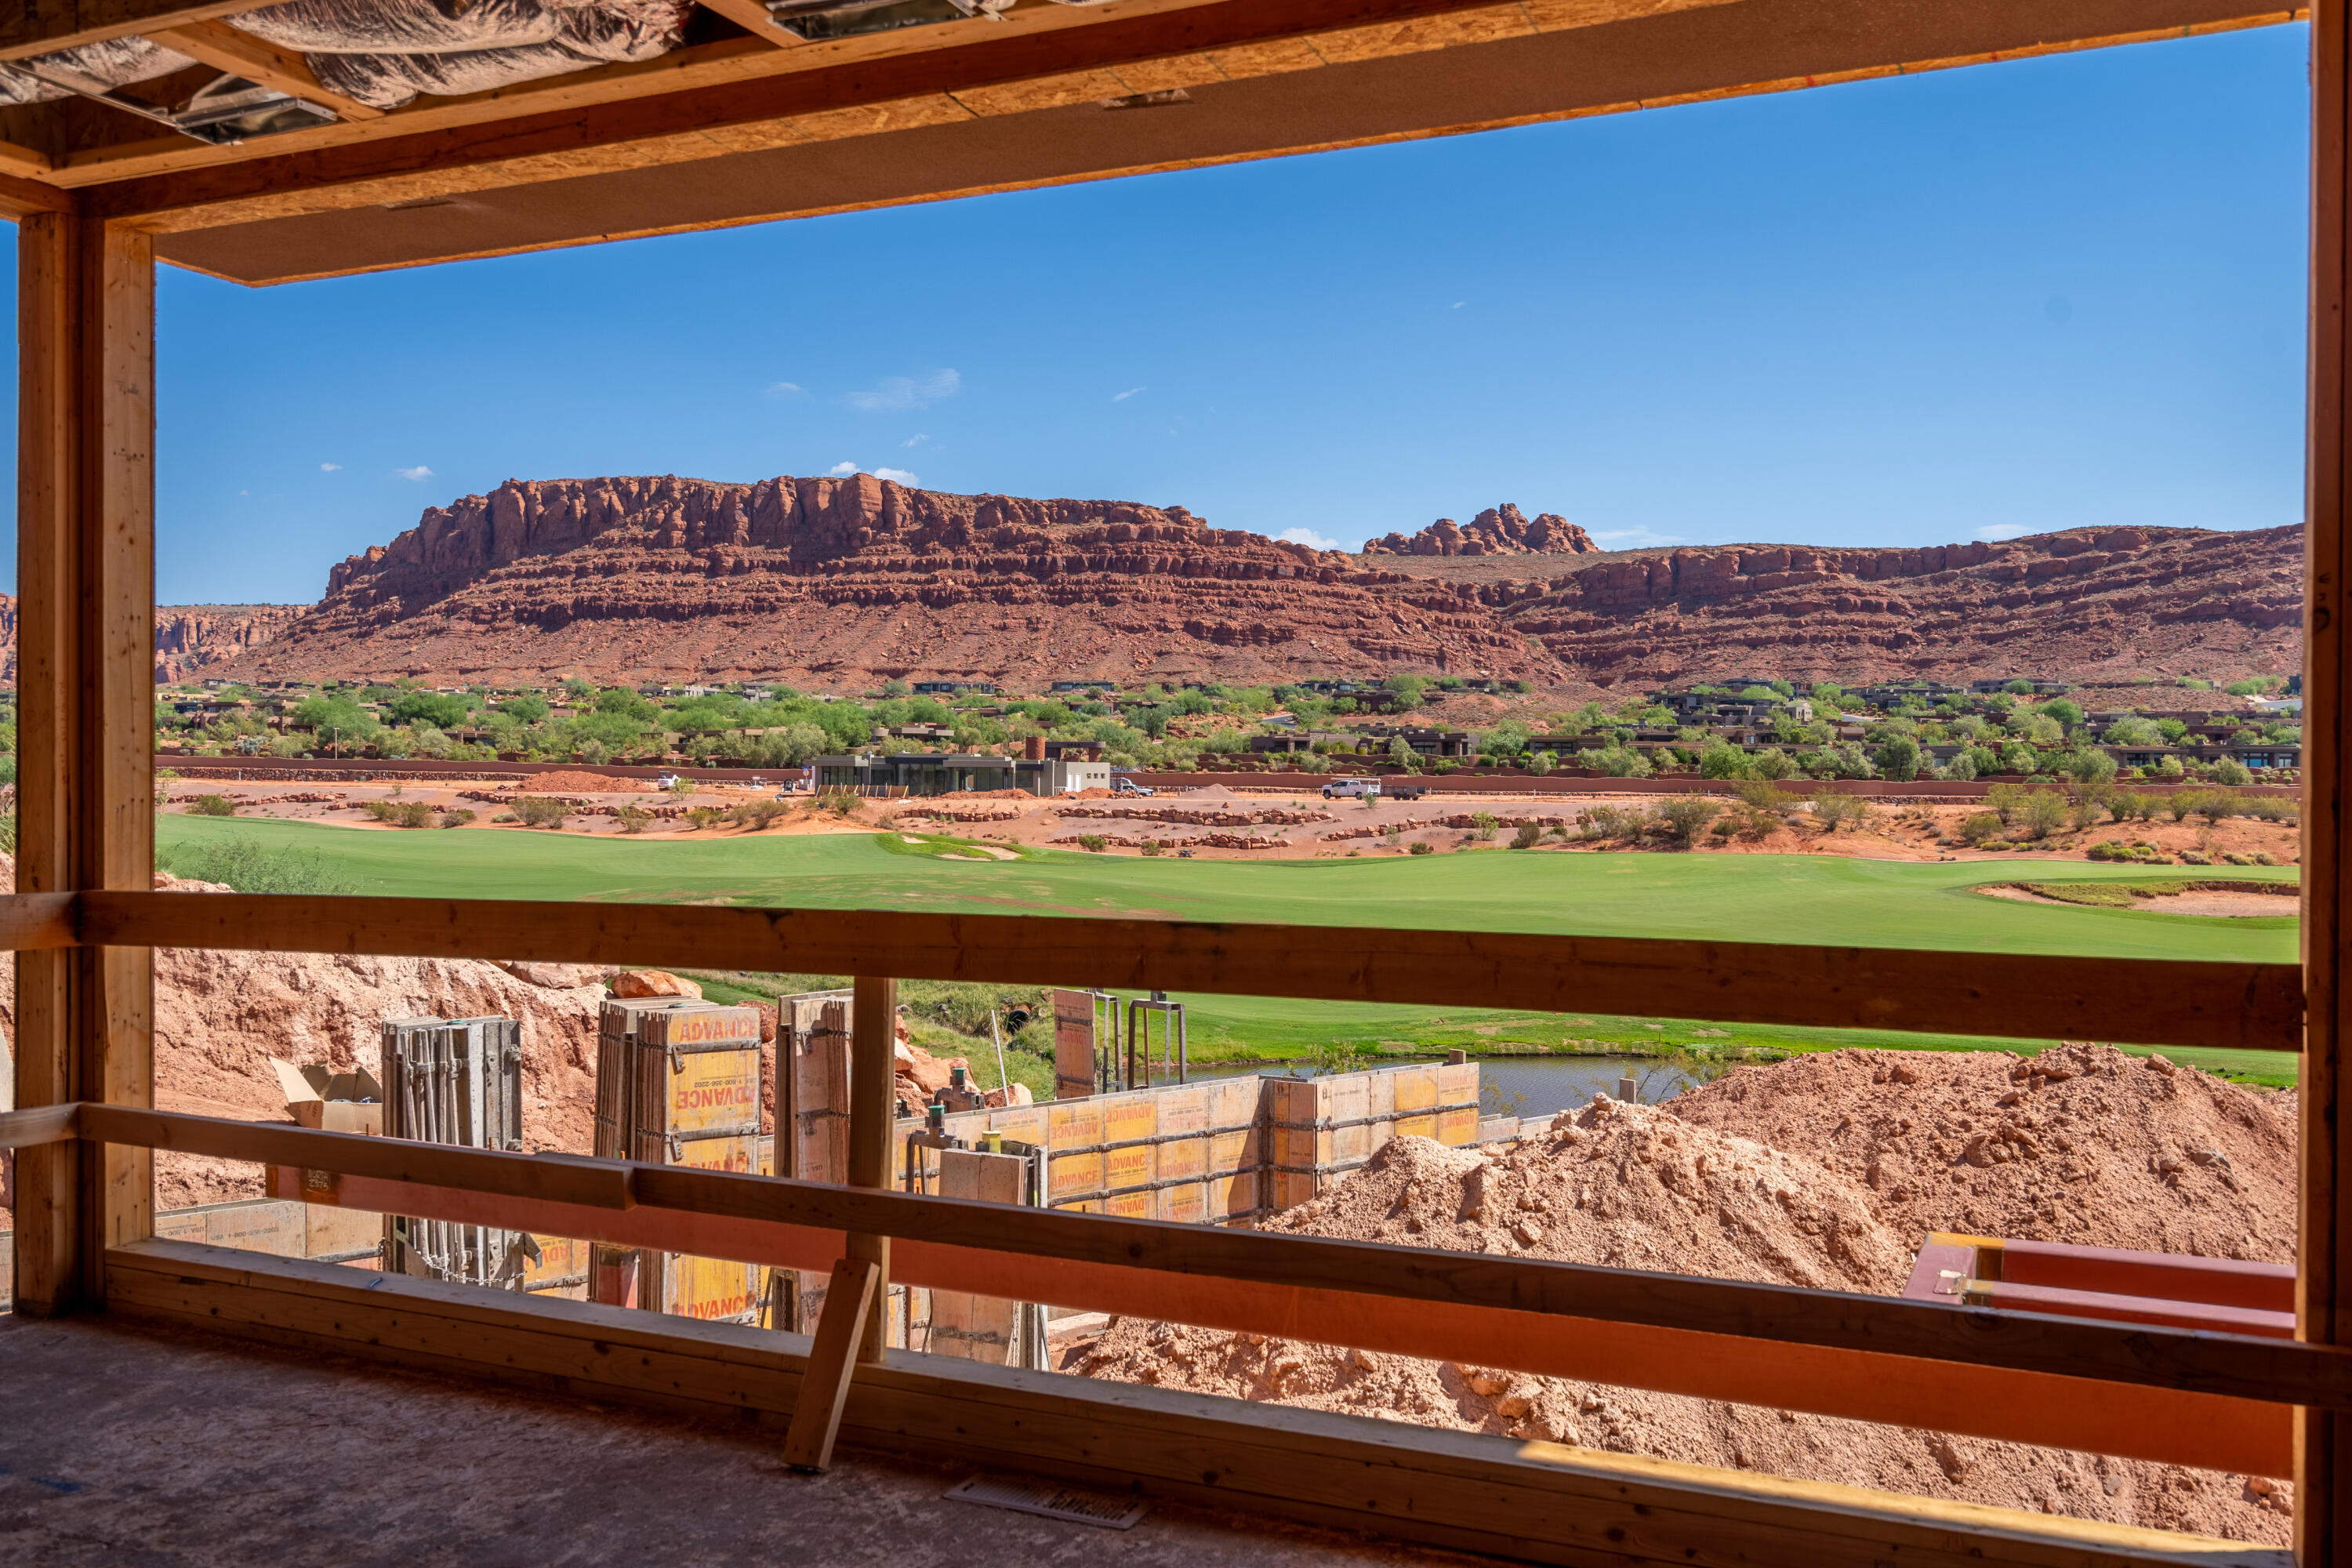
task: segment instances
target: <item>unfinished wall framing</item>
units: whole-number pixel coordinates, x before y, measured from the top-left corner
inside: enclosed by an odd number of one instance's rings
[[[2339,3],[2313,10],[2315,105],[2303,966],[2229,966],[1461,933],[1284,931],[1165,921],[156,895],[151,876],[154,256],[261,282],[1690,100],[2294,17],[2212,0],[1729,1],[1699,6],[1483,7],[1447,0],[1145,0],[881,45],[729,38],[663,72],[592,72],[507,98],[424,103],[238,148],[163,147],[33,103],[0,111],[0,210],[19,221],[20,891],[0,902],[0,942],[18,952],[17,1104],[0,1131],[18,1150],[17,1310],[103,1310],[693,1408],[776,1414],[794,1404],[806,1352],[752,1329],[389,1276],[363,1292],[348,1268],[156,1236],[151,1149],[262,1160],[362,1214],[410,1213],[680,1253],[741,1251],[800,1270],[849,1256],[929,1289],[1012,1299],[1031,1280],[1066,1298],[1255,1327],[1297,1312],[1422,1353],[1574,1355],[1640,1342],[1653,1376],[1854,1405],[1933,1393],[2007,1430],[2124,1418],[2269,1443],[2291,1409],[2301,1568],[2352,1568],[2352,1207],[2342,1112],[2345,699],[2352,281],[2352,20]],[[2305,1121],[2297,1342],[2141,1330],[1461,1257],[1423,1272],[1296,1237],[1124,1217],[1112,1205],[1164,1202],[1099,1103],[1097,1142],[1070,1143],[1069,1208],[963,1204],[891,1192],[887,1037],[896,976],[1025,981],[1042,973],[1087,985],[1601,1011],[1673,988],[1694,1012],[1747,1021],[2302,1048]],[[149,949],[161,945],[677,963],[856,974],[858,1068],[847,1092],[845,1188],[685,1166],[547,1160],[153,1112]],[[848,1369],[848,1426],[863,1442],[927,1447],[1017,1427],[1012,1455],[1064,1472],[1546,1561],[1613,1563],[2279,1564],[2284,1554],[2084,1524],[1160,1394],[1082,1389],[951,1356],[883,1358],[878,1300]],[[104,6],[24,6],[0,21],[0,57],[213,20],[210,4],[122,0]],[[1200,74],[1182,114],[1087,115],[1113,86],[1171,69]],[[1348,1118],[1319,1103],[1281,1130],[1339,1159]],[[1245,54],[1286,47],[1319,64],[1253,76]],[[1212,1480],[1192,1458],[1206,1448],[1230,1466]]]

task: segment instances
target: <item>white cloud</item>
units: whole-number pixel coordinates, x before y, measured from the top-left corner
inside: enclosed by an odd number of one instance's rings
[[[1286,530],[1275,536],[1278,541],[1301,544],[1318,551],[1331,551],[1342,548],[1337,540],[1319,535],[1305,526],[1296,526]]]
[[[772,399],[782,399],[803,395],[805,389],[799,384],[787,381],[778,381],[768,385],[763,391],[763,395]]]
[[[1116,395],[1110,400],[1115,403],[1124,401],[1148,389],[1147,386],[1139,385]]]
[[[1972,536],[1976,540],[1987,542],[2002,542],[2015,539],[2032,532],[2030,525],[2005,523],[1986,525],[1974,531]]]
[[[927,442],[929,438],[927,434],[919,433],[900,443],[902,449],[910,449]]]
[[[340,471],[342,466],[332,462],[321,462],[320,466],[320,471],[325,472]]]
[[[1591,536],[1597,542],[1608,543],[1615,548],[1643,548],[1684,542],[1680,536],[1663,534],[1644,526],[1613,531],[1594,531]]]
[[[238,492],[240,497],[249,497],[250,493],[249,489],[242,489]]]
[[[883,467],[874,469],[874,475],[878,479],[911,488],[919,487],[919,478],[913,473],[894,468]]]
[[[835,476],[846,476],[859,471],[858,466],[855,462],[844,461],[834,466],[828,472]]]
[[[920,378],[900,377],[887,378],[872,390],[850,393],[845,400],[854,408],[867,411],[908,409],[925,406],[955,395],[961,388],[961,376],[954,369],[944,369]]]
[[[1463,308],[1466,305],[1466,301],[1455,301],[1450,308],[1454,310],[1459,310]]]
[[[398,477],[413,481],[420,481],[436,477],[434,471],[428,467],[421,464],[412,468],[403,468],[394,470]]]

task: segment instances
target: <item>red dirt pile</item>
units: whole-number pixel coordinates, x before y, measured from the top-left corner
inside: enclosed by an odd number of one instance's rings
[[[576,770],[556,769],[535,773],[514,787],[520,793],[534,794],[559,792],[600,794],[651,792],[654,787],[649,781],[627,777],[614,777]]]
[[[2183,1068],[2164,1071],[2105,1047],[2068,1047],[2040,1058],[2057,1072],[2034,1072],[2010,1055],[1836,1052],[1736,1073],[1664,1109],[1600,1100],[1529,1139],[1468,1151],[1399,1138],[1332,1191],[1265,1224],[1273,1230],[1891,1294],[1899,1291],[1927,1229],[1962,1229],[2186,1250],[2201,1238],[2227,1256],[2279,1258],[2294,1215],[2291,1106]],[[1771,1473],[2267,1542],[2286,1540],[2292,1493],[2284,1483],[1360,1351],[1124,1319],[1070,1367],[1085,1374]],[[1885,1186],[1869,1184],[1874,1154]]]

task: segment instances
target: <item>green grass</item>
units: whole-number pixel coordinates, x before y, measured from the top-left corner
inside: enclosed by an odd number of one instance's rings
[[[414,896],[747,903],[760,906],[1084,915],[1498,931],[2284,963],[2296,958],[2294,918],[2215,919],[2095,904],[2035,904],[1982,896],[1979,886],[2048,878],[2048,861],[1880,862],[1825,857],[1486,852],[1425,857],[1278,862],[1176,861],[1026,849],[1018,861],[965,859],[947,836],[752,836],[687,842],[520,832],[394,835],[281,822],[172,816],[158,817],[159,858],[166,864],[233,837],[314,852],[335,876],[364,893]],[[1808,1051],[1850,1046],[2036,1050],[2053,1042],[1704,1023],[1675,1017],[1572,1016],[1237,997],[1188,996],[1191,1044],[1199,1059],[1310,1059],[1341,1049],[1403,1056],[1567,1048],[1625,1050],[1696,1044]],[[989,986],[960,997],[948,987],[912,1011],[959,1053],[988,1054],[983,1010],[1029,989]],[[2165,1054],[2210,1069],[2271,1082],[2292,1082],[2292,1059],[2263,1053],[2179,1049]],[[2067,863],[2065,885],[2096,891],[2183,879],[2139,867]],[[716,981],[754,995],[836,983],[824,977],[740,976]],[[2293,868],[2236,868],[2198,881],[2293,881]]]
[[[1201,921],[1501,931],[2140,957],[2294,961],[2295,934],[2271,922],[2030,903],[1983,897],[1972,888],[2047,872],[2030,861],[1882,862],[1819,856],[1520,853],[1506,850],[1427,857],[1270,862],[1172,860],[1033,850],[1021,861],[973,861],[884,846],[877,836],[744,836],[688,842],[521,832],[397,835],[295,823],[168,816],[158,818],[159,854],[171,856],[225,836],[247,836],[268,846],[314,849],[362,892],[407,896],[720,902],[764,906],[1146,917]],[[2156,880],[2145,868],[2069,863],[2069,882]],[[2292,880],[2293,868],[2243,868],[2228,880]]]

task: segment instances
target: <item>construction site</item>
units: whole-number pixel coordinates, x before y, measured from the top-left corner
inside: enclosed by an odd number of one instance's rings
[[[2347,472],[2352,466],[2352,12],[2174,0],[80,0],[0,8],[0,212],[17,226],[16,805],[0,940],[5,961],[0,1561],[46,1563],[945,1562],[972,1556],[1256,1568],[1451,1562],[2075,1568],[2352,1568],[2352,1163],[2344,1136]],[[665,236],[1812,89],[2268,26],[2309,28],[2313,159],[2299,812],[2137,847],[2298,871],[2299,962],[1833,942],[1793,921],[1734,939],[1186,917],[1157,905],[812,908],[712,896],[556,899],[247,892],[157,871],[156,496],[160,267],[257,288]],[[1191,1058],[1185,995],[1651,1016],[2020,1043],[2021,1049],[1820,1050],[1726,1068],[1651,1103],[1631,1081],[1547,1115],[1501,1108],[1466,1054],[1320,1072],[1210,1074]],[[1500,821],[1362,805],[1071,800],[1111,785],[1094,758],[940,756],[912,778],[852,751],[819,758],[846,792],[1003,787],[1032,796],[971,858],[1111,837],[1311,860],[1412,854]],[[1012,1046],[1051,1065],[1050,1097],[1014,1080],[998,1018],[947,1056],[916,1043],[901,983],[1051,988]],[[908,490],[848,463],[763,572],[872,544]],[[624,650],[639,664],[689,636],[700,589],[749,569],[751,514],[719,514]],[[1251,607],[1186,635],[1269,647],[1318,549],[1231,539]],[[446,530],[346,563],[351,623],[393,618]],[[953,599],[945,532],[876,560],[859,605]],[[1449,658],[1519,659],[1531,644],[1436,610],[1408,630]],[[2292,1062],[2294,1089],[2250,1088],[2168,1059],[2167,1049]],[[707,999],[679,970],[848,983]],[[271,803],[392,823],[408,808],[350,790]],[[1077,612],[1053,657],[1089,669],[1124,647]],[[1886,841],[1930,859],[1959,826],[1918,809]],[[1575,822],[1528,805],[1528,848],[1565,849]],[[761,304],[806,311],[813,284],[761,275]],[[509,564],[528,543],[489,513],[474,543]],[[982,244],[936,287],[991,287]],[[1819,809],[1757,830],[1822,842]],[[1018,552],[1027,536],[994,527],[955,546]],[[2018,574],[2092,570],[2091,544]],[[593,612],[593,582],[534,625]]]

